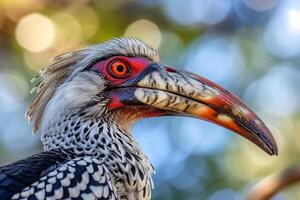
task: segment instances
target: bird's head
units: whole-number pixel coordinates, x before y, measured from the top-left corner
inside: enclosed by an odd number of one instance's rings
[[[176,115],[192,117],[209,121],[229,129],[254,143],[270,155],[277,155],[277,145],[271,133],[261,119],[242,102],[239,98],[223,88],[201,76],[160,63],[158,54],[150,47],[139,40],[132,38],[121,38],[85,48],[81,50],[65,54],[56,58],[49,66],[43,69],[37,78],[39,82],[35,88],[36,94],[27,113],[29,120],[33,122],[35,130],[41,127],[42,132],[59,119],[65,121],[76,115],[92,118],[101,118],[109,116],[114,120],[119,120],[120,125],[128,129],[133,122],[141,118],[171,115]]]

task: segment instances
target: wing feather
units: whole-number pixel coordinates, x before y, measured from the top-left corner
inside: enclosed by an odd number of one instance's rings
[[[0,167],[0,194],[1,200],[10,199],[12,195],[20,191],[27,186],[38,180],[48,169],[54,168],[58,165],[67,161],[68,158],[66,150],[65,153],[58,149],[55,149],[47,152],[42,152],[27,158],[13,163],[5,166]]]
[[[117,196],[116,189],[112,183],[109,173],[105,166],[98,160],[88,156],[83,157],[79,157],[69,161],[66,163],[46,174],[38,180],[18,193],[13,195],[12,199],[28,199],[35,200],[42,199],[46,197],[50,199],[90,199],[113,200],[118,199]]]

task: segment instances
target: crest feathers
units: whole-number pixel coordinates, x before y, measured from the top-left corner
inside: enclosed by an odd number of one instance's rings
[[[29,121],[33,123],[34,127],[33,128],[33,133],[39,128],[42,116],[45,109],[47,105],[54,93],[57,87],[62,84],[62,83],[68,75],[69,71],[69,67],[74,64],[79,60],[83,59],[86,56],[80,51],[72,52],[60,55],[54,58],[51,64],[44,68],[40,71],[39,75],[32,80],[33,82],[37,82],[36,86],[31,91],[36,93],[32,100],[26,113],[26,116]]]

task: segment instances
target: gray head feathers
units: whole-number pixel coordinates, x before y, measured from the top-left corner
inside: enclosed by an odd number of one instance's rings
[[[132,38],[119,38],[95,45],[79,50],[63,54],[54,58],[51,63],[40,71],[38,76],[31,81],[33,82],[37,82],[36,86],[31,91],[36,93],[30,105],[26,114],[29,121],[33,123],[34,126],[33,131],[35,132],[39,127],[46,107],[48,103],[53,96],[56,90],[61,84],[79,73],[95,61],[103,58],[107,58],[116,55],[122,55],[134,57],[144,57],[155,62],[159,62],[160,58],[156,51],[138,39]]]

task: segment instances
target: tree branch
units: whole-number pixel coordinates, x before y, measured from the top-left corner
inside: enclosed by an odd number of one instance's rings
[[[247,200],[267,200],[283,189],[291,185],[300,181],[300,164],[299,166],[295,166],[291,167],[279,174],[263,180],[252,188],[247,198]]]

